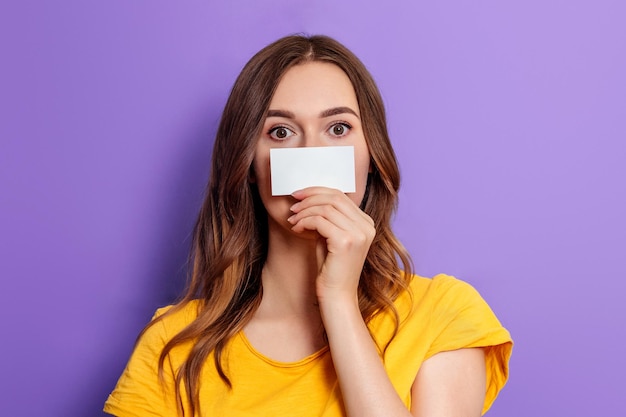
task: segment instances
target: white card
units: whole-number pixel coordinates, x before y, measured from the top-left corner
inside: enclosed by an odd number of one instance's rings
[[[345,193],[355,192],[354,146],[327,146],[323,147],[270,148],[271,184],[273,196],[288,195],[297,190],[312,186],[321,186],[338,189]]]

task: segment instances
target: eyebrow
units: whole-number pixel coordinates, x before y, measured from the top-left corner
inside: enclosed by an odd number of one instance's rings
[[[326,110],[321,113],[320,114],[320,118],[324,118],[347,113],[351,114],[359,118],[358,114],[353,110],[351,108],[347,107],[343,106],[345,107],[337,107]]]
[[[325,118],[337,115],[342,114],[348,113],[360,118],[356,112],[349,107],[341,106],[343,107],[336,107],[325,110],[320,113],[319,118]],[[268,110],[267,117],[279,117],[291,119],[296,119],[294,113],[284,110]]]
[[[293,112],[282,110],[268,110],[267,117],[278,117],[291,119],[295,119],[295,116]]]

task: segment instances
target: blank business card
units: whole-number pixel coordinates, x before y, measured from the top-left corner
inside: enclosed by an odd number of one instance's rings
[[[354,146],[328,146],[322,147],[276,148],[270,149],[271,185],[273,196],[289,195],[297,190],[312,186],[321,186],[338,189],[345,193],[355,192]]]

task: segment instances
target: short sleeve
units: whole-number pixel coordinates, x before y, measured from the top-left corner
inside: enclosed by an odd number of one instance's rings
[[[137,343],[129,361],[114,390],[109,396],[104,407],[104,412],[120,417],[149,417],[174,416],[178,414],[173,383],[173,370],[168,356],[164,363],[164,382],[160,380],[158,374],[158,366],[160,354],[168,339],[163,322],[159,321],[149,327],[143,334]],[[158,309],[152,320],[164,313],[166,309]]]
[[[476,290],[469,284],[446,275],[438,275],[432,281],[436,285],[437,301],[434,305],[432,313],[432,330],[434,338],[426,356],[427,358],[441,352],[466,348],[481,347],[485,348],[487,388],[483,410],[483,414],[487,411],[508,379],[509,370],[508,366],[513,344],[510,334],[501,324],[489,306]]]

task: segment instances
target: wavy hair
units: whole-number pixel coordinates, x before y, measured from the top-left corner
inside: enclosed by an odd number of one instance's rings
[[[371,157],[371,171],[361,207],[374,221],[376,234],[364,264],[358,288],[359,307],[365,321],[369,322],[377,313],[386,310],[391,312],[398,327],[399,319],[392,302],[407,288],[412,266],[410,257],[391,230],[391,217],[396,208],[400,181],[398,165],[387,132],[385,111],[382,99],[374,80],[360,60],[342,44],[329,37],[292,35],[279,39],[254,55],[238,76],[225,106],[215,140],[208,188],[194,229],[190,263],[190,276],[185,294],[175,306],[146,327],[181,309],[193,300],[197,300],[198,315],[194,321],[167,342],[160,355],[159,376],[163,379],[163,368],[167,355],[177,346],[188,343],[192,346],[186,359],[176,373],[176,394],[181,411],[186,401],[193,416],[200,411],[200,374],[211,353],[218,373],[226,385],[232,386],[222,364],[222,355],[227,342],[242,329],[253,315],[262,298],[261,271],[266,258],[268,244],[267,215],[255,185],[249,181],[255,150],[272,97],[283,74],[291,67],[313,61],[332,63],[342,69],[350,79],[357,97],[365,138]]]

